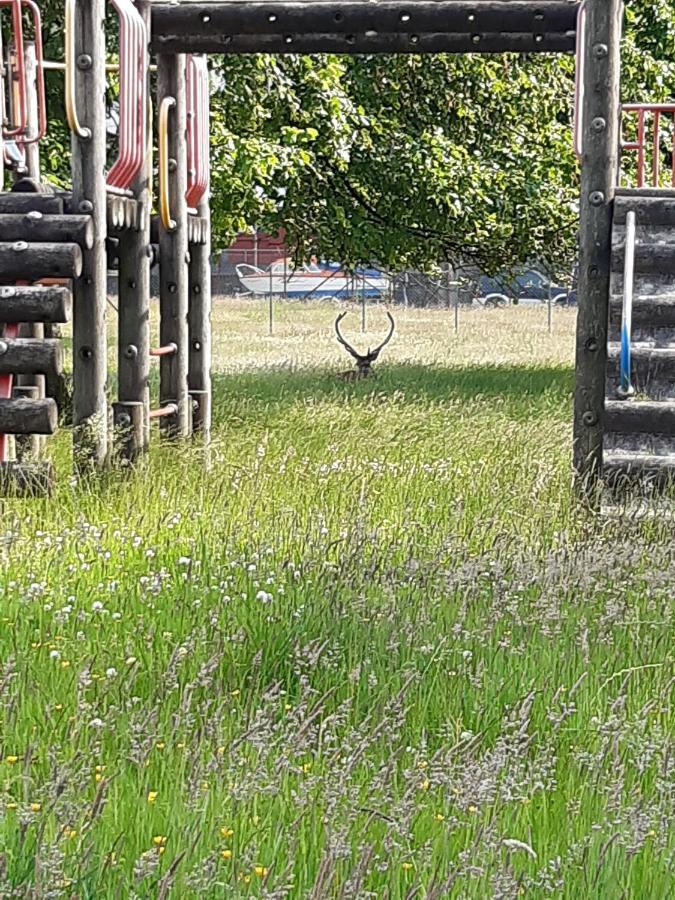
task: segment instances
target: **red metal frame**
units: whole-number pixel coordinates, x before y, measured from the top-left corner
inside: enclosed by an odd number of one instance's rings
[[[147,76],[148,72],[147,31],[143,20],[131,0],[110,0],[118,15],[120,28],[120,43],[119,138],[118,155],[107,175],[106,184],[109,190],[127,190],[140,171],[146,158],[147,146]]]
[[[0,375],[0,399],[10,399],[12,394],[13,376],[10,374],[6,375]],[[0,463],[8,462],[8,437],[5,433],[0,433]],[[0,338],[13,339],[18,336],[19,327],[18,324],[9,324],[4,326],[4,330]]]
[[[208,187],[209,179],[208,157],[209,151],[209,85],[207,61],[205,56],[188,55],[186,63],[187,121],[187,157],[188,173],[186,197],[188,208],[195,210]]]
[[[637,152],[637,188],[643,188],[647,186],[647,156],[648,152],[647,133],[647,115],[653,115],[653,121],[651,133],[652,170],[650,187],[661,188],[661,166],[660,143],[662,131],[662,116],[667,115],[673,116],[673,157],[671,179],[671,186],[675,188],[675,103],[663,104],[628,104],[623,106],[624,114],[637,115],[637,140],[627,142],[622,139],[621,147],[622,151]]]
[[[24,144],[39,142],[45,135],[47,128],[46,105],[44,75],[41,12],[35,0],[21,0],[21,5],[28,8],[32,15],[34,30],[34,39],[37,68],[36,77],[36,83],[38,114],[38,128],[36,134],[31,137],[25,133],[17,137],[17,142]]]
[[[12,33],[16,62],[16,76],[19,84],[18,97],[18,121],[14,127],[8,128],[3,127],[3,137],[14,137],[25,132],[27,126],[26,79],[24,58],[22,12],[22,0],[0,0],[0,6],[11,6],[12,20]]]

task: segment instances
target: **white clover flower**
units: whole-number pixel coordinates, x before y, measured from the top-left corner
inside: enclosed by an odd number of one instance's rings
[[[92,604],[91,608],[92,612],[99,612],[103,610],[104,608],[104,604],[100,601],[95,601]]]
[[[95,716],[89,723],[89,727],[92,728],[99,729],[104,727],[105,722],[101,719]]]
[[[54,650],[50,651],[50,658],[53,659],[59,659],[61,655],[59,651],[57,650]]]
[[[256,595],[256,599],[264,604],[270,603],[273,599],[273,595],[270,593],[260,589]]]
[[[105,673],[107,678],[113,678],[117,676],[117,670],[113,667],[109,667],[106,671]]]
[[[192,562],[191,558],[185,556],[181,556],[178,560],[178,564],[181,565],[188,565]]]

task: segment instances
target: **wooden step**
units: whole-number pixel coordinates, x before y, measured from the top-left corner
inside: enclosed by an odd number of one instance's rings
[[[671,295],[660,295],[652,297],[635,297],[633,304],[633,312],[632,317],[633,325],[637,327],[670,328],[675,329],[675,292]],[[623,298],[614,297],[610,301],[610,325],[620,329],[622,316]],[[672,338],[675,343],[675,330]]]
[[[45,214],[39,211],[34,210],[27,213],[0,213],[0,242],[11,242],[21,240],[29,242],[65,242],[76,243],[88,250],[93,246],[94,234],[93,221],[90,215],[63,215]]]
[[[0,337],[0,375],[48,374],[55,375],[61,374],[63,370],[63,349],[62,342],[57,339],[42,339],[28,338],[6,339]]]
[[[664,244],[650,243],[636,243],[635,252],[635,271],[638,275],[643,274],[655,274],[671,276],[675,276],[675,232],[673,243]],[[622,272],[624,267],[625,249],[625,242],[621,241],[612,248],[612,268],[614,272]]]
[[[603,474],[606,481],[611,484],[623,481],[645,480],[661,486],[675,484],[675,455],[662,456],[639,453],[633,453],[613,452],[604,454]]]
[[[654,400],[675,399],[675,349],[654,348],[634,345],[631,352],[631,378],[634,389],[639,394],[644,394]],[[620,344],[611,344],[608,349],[607,375],[608,391],[613,394],[619,386],[620,374]]]
[[[72,301],[71,294],[68,288],[59,286],[51,286],[31,285],[29,286],[6,286],[0,287],[0,323],[64,323],[69,321]]]
[[[635,211],[638,226],[657,227],[670,227],[675,228],[675,195],[668,195],[646,196],[638,194],[626,196],[618,195],[615,200],[613,221],[617,225],[625,225],[628,211]]]
[[[52,399],[48,398],[35,401],[21,398],[14,399],[0,399],[0,433],[17,435],[32,434],[51,435],[56,431],[58,423],[58,412],[56,402]]]
[[[77,278],[82,272],[82,251],[79,245],[75,243],[35,242],[17,241],[12,243],[6,242],[0,243],[0,281],[9,282],[20,280],[37,281],[44,278]]]
[[[0,192],[0,213],[19,213],[24,214],[33,210],[48,214],[62,214],[64,210],[64,200],[62,196],[31,193]]]
[[[663,401],[608,400],[605,406],[604,423],[605,431],[621,434],[655,434],[671,436],[675,436],[675,402]]]

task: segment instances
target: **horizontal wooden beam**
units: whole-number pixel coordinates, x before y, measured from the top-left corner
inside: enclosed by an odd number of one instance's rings
[[[34,286],[8,286],[0,287],[0,323],[64,323],[69,321],[71,309],[71,292],[65,287],[32,285]]]
[[[407,2],[354,0],[338,3],[325,0],[283,3],[257,0],[222,0],[218,2],[152,3],[152,44],[155,52],[280,53],[425,53],[574,52],[578,4],[560,0],[418,0]]]
[[[42,242],[38,243],[22,241],[16,241],[12,243],[6,242],[0,243],[0,281],[7,282],[20,280],[37,281],[46,278],[77,278],[82,272],[82,251],[79,245],[74,243]]]
[[[622,483],[637,480],[649,482],[659,486],[667,486],[675,484],[675,456],[663,456],[639,453],[623,452],[610,452],[605,454],[603,465],[603,475],[606,482],[615,487],[620,487]]]
[[[56,431],[58,423],[58,412],[56,402],[52,399],[29,400],[22,398],[13,398],[11,399],[0,399],[0,433],[17,435],[34,434],[51,435]]]
[[[675,402],[660,401],[615,401],[611,400],[606,402],[604,423],[606,431],[619,434],[657,434],[671,436],[675,436]]]
[[[636,211],[637,225],[648,226],[675,227],[675,196],[649,196],[645,197],[639,195],[635,196],[617,196],[614,209],[614,224],[619,225],[625,225],[628,211]]]
[[[64,209],[64,201],[61,196],[14,192],[0,193],[0,213],[25,213],[34,210],[47,214],[62,214]]]
[[[635,272],[639,274],[654,275],[675,275],[675,244],[637,243],[635,249]],[[625,243],[621,242],[612,248],[612,269],[616,272],[622,272],[624,267],[625,251]]]
[[[35,210],[27,213],[0,213],[0,241],[5,242],[21,240],[29,242],[65,242],[76,243],[83,247],[90,248],[93,244],[93,227],[91,217],[86,215],[45,214]]]
[[[57,339],[46,339],[26,338],[8,339],[0,337],[0,375],[11,375],[45,374],[58,375],[62,373],[64,356],[62,342]]]
[[[659,296],[643,298],[635,298],[633,305],[632,323],[634,327],[665,328],[675,328],[675,294],[671,297],[665,296]],[[610,325],[619,330],[622,319],[623,299],[613,298],[610,303]],[[675,351],[671,351],[673,355],[675,360]]]

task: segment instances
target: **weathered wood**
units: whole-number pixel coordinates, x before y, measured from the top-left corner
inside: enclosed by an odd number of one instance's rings
[[[670,436],[675,436],[675,402],[662,402],[642,400],[638,401],[607,401],[605,411],[605,431],[621,434],[658,434]]]
[[[9,282],[20,280],[34,281],[44,278],[77,278],[82,270],[82,251],[78,244],[48,242],[30,243],[20,240],[12,243],[6,242],[0,243],[0,281]]]
[[[189,283],[189,366],[188,381],[190,393],[193,402],[192,415],[193,431],[201,433],[208,442],[211,426],[211,303],[210,226],[209,192],[208,188],[199,204],[199,218],[205,226],[205,233],[199,235],[203,242],[190,244]]]
[[[33,193],[8,192],[0,194],[0,213],[7,214],[11,213],[20,214],[25,214],[33,210],[48,214],[63,214],[64,202],[61,196],[46,195]]]
[[[42,435],[51,435],[56,431],[58,423],[58,411],[55,401],[51,399],[30,400],[22,398],[0,399],[0,434],[27,435],[35,434]]]
[[[635,247],[635,273],[640,274],[675,275],[675,244],[637,243]],[[622,242],[614,246],[612,253],[612,269],[616,272],[622,272],[626,245]]]
[[[0,338],[0,375],[11,374],[60,374],[63,369],[63,349],[61,341],[53,339],[26,338],[10,339]]]
[[[147,447],[146,431],[149,423],[148,411],[144,402],[138,402],[127,401],[113,403],[113,421],[115,430],[116,444],[117,449],[122,459],[132,464]]]
[[[413,3],[359,0],[338,3],[328,2],[246,2],[242,0],[194,3],[187,4],[153,3],[153,46],[158,52],[283,53],[378,53],[471,52],[573,52],[575,44],[576,5],[558,0],[535,2],[528,0],[482,0],[478,3],[459,0],[417,0]]]
[[[41,455],[43,438],[38,435],[19,435],[15,437],[15,453],[17,461],[37,460]],[[37,384],[30,384],[28,385],[14,385],[12,389],[12,397],[16,399],[21,399],[34,401],[39,399],[43,394],[41,387]]]
[[[675,294],[671,297],[635,298],[633,308],[633,327],[668,328],[675,328]],[[617,298],[612,300],[610,304],[610,325],[616,329],[620,327],[623,301]]]
[[[176,414],[161,418],[161,428],[170,436],[187,436],[190,432],[191,410],[188,391],[188,272],[187,205],[185,197],[187,185],[186,130],[186,93],[185,56],[180,54],[175,56],[161,55],[157,59],[158,75],[158,109],[163,97],[175,97],[175,105],[171,112],[169,135],[169,158],[175,162],[170,175],[170,208],[177,227],[171,231],[160,228],[159,238],[160,254],[160,344],[164,346],[173,343],[178,347],[176,354],[160,357],[160,407],[176,406]]]
[[[0,241],[5,242],[25,241],[30,242],[56,242],[75,243],[89,249],[93,244],[93,227],[89,216],[77,215],[45,215],[36,210],[25,214],[13,213],[0,214]]]
[[[659,196],[645,197],[640,194],[617,196],[615,200],[614,225],[625,225],[628,211],[636,211],[637,225],[675,228],[675,196]]]
[[[675,456],[662,456],[639,453],[627,453],[613,452],[605,455],[604,462],[604,479],[607,484],[615,488],[637,481],[649,483],[661,487],[667,487],[675,484]]]
[[[591,496],[597,478],[601,475],[603,455],[603,420],[607,351],[608,311],[610,291],[612,214],[617,180],[620,121],[620,48],[623,6],[622,0],[588,0],[586,21],[584,98],[582,106],[583,124],[583,144],[580,210],[580,240],[574,429],[574,466],[577,485]]]
[[[633,370],[637,373],[641,383],[645,384],[650,378],[664,379],[671,379],[675,388],[675,349],[642,347],[633,346],[631,350],[631,362]],[[620,344],[610,348],[608,359],[608,372],[612,376],[618,376],[620,365]]]
[[[37,322],[64,323],[69,320],[71,308],[71,293],[66,287],[40,286],[1,286],[0,291],[0,323],[18,323]]]
[[[89,136],[72,135],[73,207],[78,213],[91,215],[94,232],[94,242],[92,248],[84,251],[82,275],[74,284],[73,349],[73,409],[75,464],[81,470],[105,463],[108,449],[107,435],[108,421],[106,394],[107,357],[106,310],[107,305],[106,236],[106,195],[104,174],[106,162],[106,108],[103,98],[106,92],[105,51],[105,0],[90,0],[85,4],[79,4],[75,24],[76,57],[78,61],[76,101],[82,126],[88,130]]]
[[[119,416],[129,416],[129,426],[120,433],[120,451],[127,460],[132,461],[140,450],[147,447],[149,442],[150,296],[150,265],[152,254],[150,246],[150,215],[152,176],[152,123],[148,122],[149,140],[145,165],[132,185],[136,203],[141,212],[138,229],[126,231],[120,234],[118,248],[118,293],[119,297],[118,318],[118,391],[119,403],[114,406],[116,425]],[[150,2],[142,0],[136,5],[150,32]],[[140,415],[136,404],[140,405]]]
[[[15,462],[0,463],[0,493],[5,496],[24,497],[37,497],[50,495],[55,485],[54,470],[50,462],[45,461],[30,464]]]

